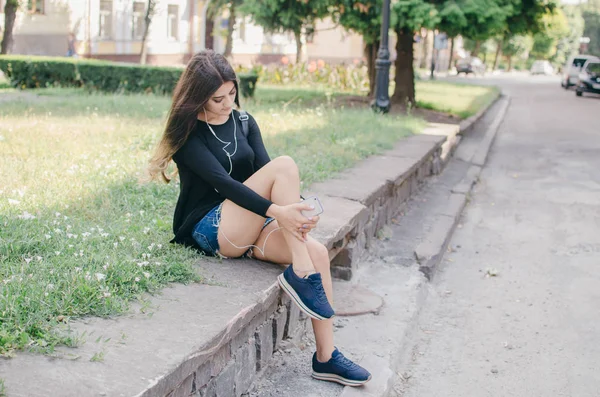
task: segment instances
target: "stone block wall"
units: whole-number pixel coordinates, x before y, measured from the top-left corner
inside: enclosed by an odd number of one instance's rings
[[[259,314],[245,327],[214,355],[209,362],[204,363],[167,395],[167,397],[226,397],[233,396],[238,397],[247,392],[253,382],[266,367],[273,354],[284,339],[291,339],[297,342],[304,334],[307,328],[307,317],[289,299],[285,294],[279,292],[279,297],[270,308]]]

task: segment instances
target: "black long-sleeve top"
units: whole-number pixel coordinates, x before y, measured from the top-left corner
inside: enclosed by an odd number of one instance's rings
[[[175,236],[172,242],[198,247],[192,236],[194,226],[214,207],[227,199],[246,209],[264,217],[272,202],[264,198],[242,183],[271,160],[264,146],[259,128],[253,117],[249,116],[248,125],[249,129],[248,136],[244,137],[238,111],[233,111],[233,115],[224,125],[210,125],[217,136],[223,141],[232,143],[224,149],[231,153],[235,151],[234,130],[234,121],[237,125],[237,150],[231,159],[233,166],[231,175],[228,174],[230,166],[227,154],[223,150],[224,144],[215,138],[205,122],[199,120],[184,145],[172,157],[177,165],[180,178],[180,192],[174,215],[173,226]]]

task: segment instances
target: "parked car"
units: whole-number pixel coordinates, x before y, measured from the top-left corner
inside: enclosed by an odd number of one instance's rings
[[[578,77],[578,80],[576,88],[576,96],[582,96],[584,92],[588,92],[593,93],[600,94],[600,59],[596,60],[588,60],[583,67],[581,72]]]
[[[545,60],[536,60],[532,65],[530,72],[532,75],[536,75],[540,74],[545,75],[552,75],[555,73],[553,68],[549,61]]]
[[[483,75],[486,69],[486,67],[482,60],[476,57],[468,57],[457,60],[455,66],[456,66],[457,74],[463,73],[468,74],[472,73],[476,75],[478,74]]]
[[[567,62],[563,70],[563,75],[561,81],[561,86],[566,89],[577,84],[578,78],[584,64],[589,60],[600,60],[600,58],[590,55],[578,55],[570,58]]]

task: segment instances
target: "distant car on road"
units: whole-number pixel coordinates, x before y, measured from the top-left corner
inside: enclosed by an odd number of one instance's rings
[[[530,70],[531,75],[536,75],[540,74],[545,75],[552,75],[555,73],[553,68],[549,61],[545,60],[536,60],[533,64]]]
[[[561,86],[566,89],[577,84],[578,79],[582,68],[588,60],[593,60],[598,61],[600,58],[590,55],[577,55],[569,59],[566,64],[563,71],[563,75],[561,81]]]
[[[486,67],[484,63],[479,58],[475,57],[468,57],[457,60],[455,66],[456,66],[457,74],[463,73],[468,74],[472,73],[476,75],[478,74],[483,75],[485,71]]]
[[[588,60],[583,67],[581,72],[578,77],[578,80],[576,88],[576,96],[582,96],[584,92],[588,92],[593,93],[600,94],[600,59],[598,60]]]

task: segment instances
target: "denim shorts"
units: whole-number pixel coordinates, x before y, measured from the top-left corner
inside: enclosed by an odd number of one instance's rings
[[[218,230],[221,219],[221,212],[223,203],[221,203],[208,212],[195,226],[192,233],[194,239],[202,250],[206,255],[224,257],[224,256],[219,253]],[[268,224],[275,220],[274,218],[267,218],[262,228],[264,229]]]

